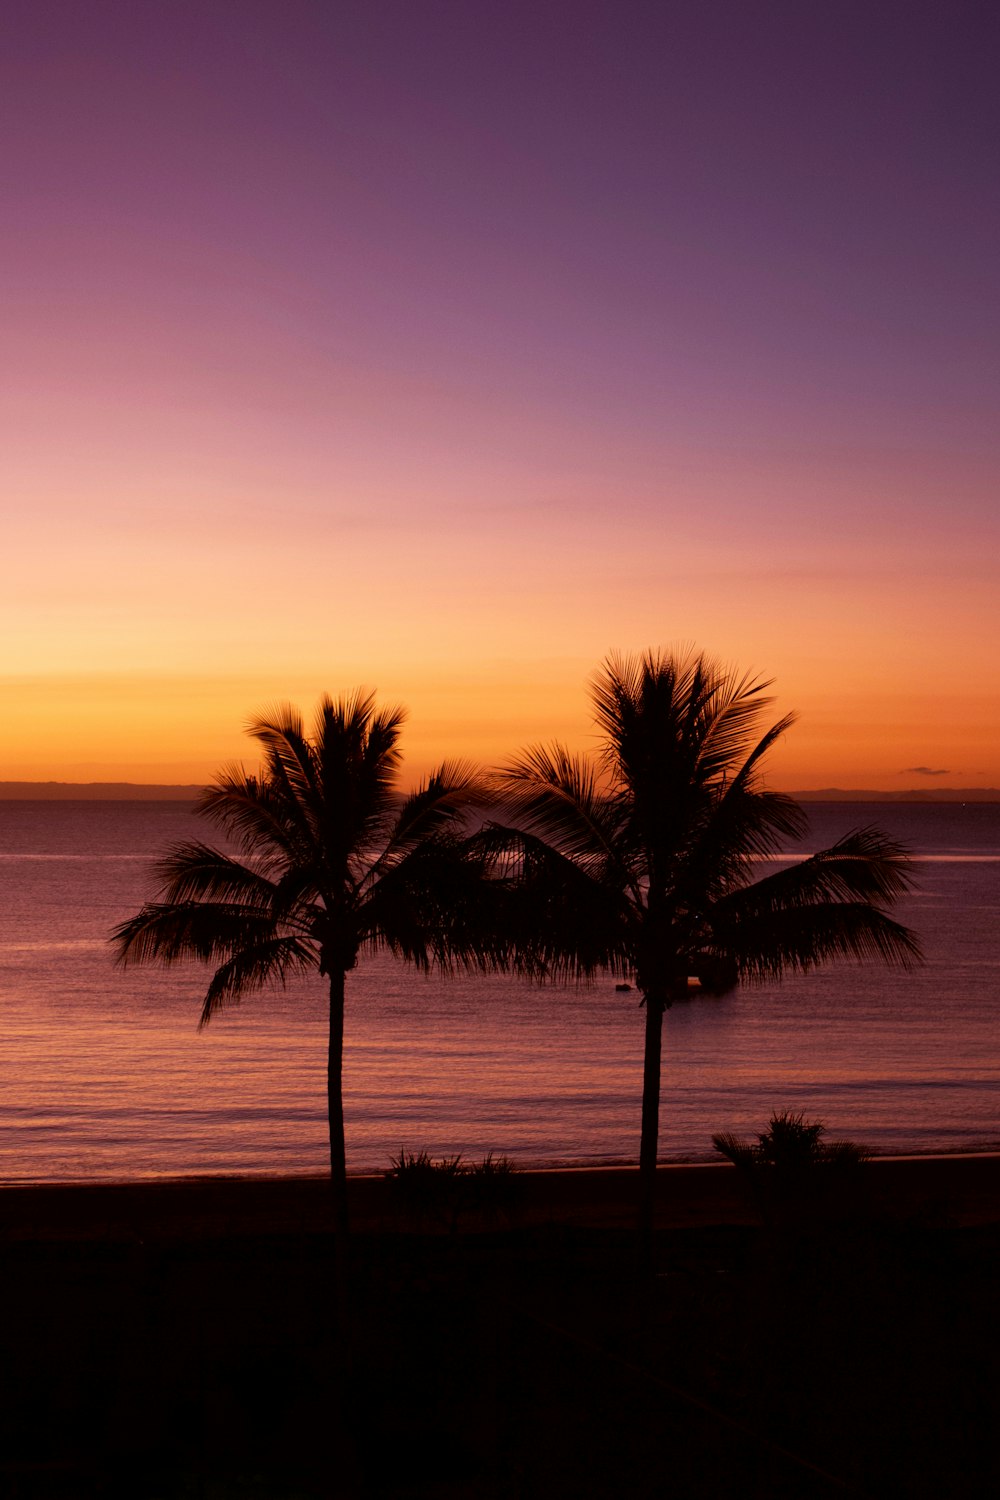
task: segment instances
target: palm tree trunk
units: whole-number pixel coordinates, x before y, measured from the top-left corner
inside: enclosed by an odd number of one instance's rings
[[[662,1025],[665,1006],[663,998],[647,992],[644,997],[646,1007],[639,1175],[639,1217],[638,1221],[640,1258],[643,1268],[648,1270],[651,1266],[658,1137],[661,1067]]]
[[[345,975],[343,970],[336,968],[330,972],[330,1014],[327,1085],[331,1183],[335,1230],[341,1237],[346,1236],[348,1229],[345,1138],[343,1108],[342,1074],[345,1000]]]
[[[354,1376],[355,1333],[350,1292],[350,1278],[345,1139],[343,1109],[342,1074],[346,977],[343,969],[335,966],[330,972],[330,1015],[327,1082],[332,1204],[333,1216],[332,1294],[328,1305],[330,1320],[326,1332],[330,1348],[330,1385],[324,1396],[347,1417],[347,1440],[338,1456],[338,1470],[349,1494],[361,1493],[359,1452],[351,1434],[361,1428],[360,1415],[357,1407],[358,1389]]]

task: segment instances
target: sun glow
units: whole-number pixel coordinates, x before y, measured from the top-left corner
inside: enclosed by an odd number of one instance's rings
[[[997,428],[987,396],[983,309],[993,306],[994,259],[983,207],[995,197],[965,100],[995,109],[993,82],[962,57],[963,98],[867,77],[870,35],[846,54],[759,23],[736,49],[663,16],[599,36],[578,18],[576,46],[535,60],[510,19],[436,35],[403,6],[386,32],[362,10],[331,33],[307,8],[290,29],[262,6],[221,37],[210,13],[166,11],[139,30],[92,14],[49,30],[29,6],[13,24],[0,68],[12,161],[6,195],[2,488],[6,513],[0,571],[0,778],[198,780],[246,750],[240,728],[262,703],[370,686],[411,710],[405,745],[414,775],[447,754],[490,762],[535,739],[589,743],[585,682],[607,652],[689,643],[776,680],[777,709],[802,715],[774,756],[774,774],[790,785],[899,788],[906,766],[946,768],[952,785],[1000,786]],[[940,138],[955,146],[945,190],[923,143]],[[808,112],[789,80],[809,78]]]

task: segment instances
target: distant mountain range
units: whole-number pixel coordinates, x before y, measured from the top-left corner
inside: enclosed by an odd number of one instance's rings
[[[94,782],[84,783],[62,782],[0,781],[0,800],[81,800],[194,801],[203,790],[203,784],[181,785],[142,784],[127,782]],[[1000,788],[953,788],[936,786],[932,789],[919,788],[895,791],[830,788],[794,791],[791,795],[801,802],[1000,803]]]

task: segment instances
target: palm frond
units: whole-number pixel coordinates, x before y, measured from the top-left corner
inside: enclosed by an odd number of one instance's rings
[[[648,653],[641,657],[610,656],[591,685],[596,721],[604,736],[602,762],[613,783],[615,799],[625,812],[617,838],[619,848],[627,846],[629,867],[643,866],[655,898],[677,886],[680,867],[700,838],[729,782],[742,773],[744,785],[751,786],[756,759],[747,732],[767,700],[759,698],[763,685],[744,678],[728,677],[710,658],[689,652],[681,656]],[[764,755],[769,739],[757,748],[756,757]]]
[[[677,898],[688,906],[703,904],[706,897],[715,900],[747,884],[752,876],[755,861],[773,855],[786,838],[799,838],[807,821],[799,805],[783,794],[750,790],[739,779],[726,789],[720,801],[709,804],[709,811],[694,831],[690,844],[677,861],[674,889]]]
[[[199,1026],[205,1026],[218,1011],[238,1003],[245,996],[270,986],[285,987],[290,976],[316,972],[318,965],[317,953],[314,945],[299,937],[282,936],[243,945],[218,967],[209,984],[204,1001]]]
[[[620,803],[599,787],[592,764],[581,756],[574,756],[557,743],[551,747],[533,746],[495,773],[500,813],[520,830],[544,840],[567,858],[587,863],[620,864],[622,853]]]
[[[915,881],[912,863],[904,846],[887,837],[874,827],[866,827],[847,834],[834,845],[803,860],[787,866],[725,898],[744,921],[771,911],[809,906],[825,902],[860,900],[880,905],[890,905],[912,889]]]
[[[786,973],[805,973],[820,964],[835,960],[874,962],[907,970],[921,961],[920,943],[909,929],[865,901],[842,901],[782,909],[756,915],[747,923],[713,920],[712,931],[719,950],[735,963],[742,982],[756,984],[780,980]]]
[[[357,912],[362,943],[369,948],[383,947],[425,969],[433,963],[446,970],[457,967],[494,971],[507,966],[508,952],[501,909],[507,896],[504,882],[491,878],[493,858],[483,841],[444,834],[413,844],[403,858],[382,867],[379,878],[371,884]]]
[[[664,807],[682,801],[690,803],[696,788],[719,788],[741,772],[747,782],[759,759],[793,719],[788,715],[753,747],[753,736],[762,713],[772,701],[765,693],[771,682],[725,669],[707,655],[689,651],[681,654],[647,653],[641,656],[610,655],[590,684],[596,722],[604,741],[602,759],[612,776],[649,810],[654,823],[665,825]]]
[[[336,701],[324,699],[317,717],[317,739],[326,793],[354,794],[363,809],[381,808],[394,794],[401,763],[400,736],[406,716],[402,707],[376,708],[373,694],[361,691]]]
[[[758,772],[761,761],[778,740],[795,724],[797,717],[794,713],[788,713],[772,725],[759,739],[733,777],[724,781],[723,799],[731,790],[738,794],[748,791],[759,790]],[[796,834],[805,830],[808,820],[806,814],[791,798],[785,798],[791,816],[791,809],[795,809],[794,820]],[[788,832],[794,831],[789,827]]]
[[[260,861],[296,862],[309,858],[312,851],[311,835],[307,825],[303,826],[297,812],[269,779],[248,774],[242,767],[235,765],[223,769],[212,784],[202,793],[197,809],[248,855]]]
[[[362,868],[357,877],[359,886],[369,886],[375,883],[385,871],[422,843],[466,828],[473,807],[484,805],[487,799],[487,785],[481,773],[468,762],[444,762],[428,776],[417,789],[399,803],[383,834],[384,845],[379,853],[358,850],[354,859]]]
[[[111,934],[111,942],[116,951],[116,962],[122,967],[150,963],[170,965],[192,957],[207,962],[227,959],[243,946],[256,944],[274,932],[274,921],[270,910],[220,902],[190,900],[181,902],[146,903],[137,914],[118,925]]]
[[[316,717],[316,742],[322,797],[322,845],[325,859],[335,883],[349,878],[349,865],[364,850],[363,858],[383,843],[385,827],[392,822],[398,800],[396,786],[401,760],[399,741],[405,714],[401,708],[376,709],[373,694],[360,690],[352,696],[337,700],[323,698]]]
[[[213,847],[197,841],[177,843],[157,861],[154,868],[161,882],[160,893],[161,900],[168,903],[182,903],[192,900],[215,902],[230,905],[238,904],[261,909],[273,909],[277,888],[274,882],[265,875]]]
[[[496,828],[482,832],[489,858],[511,861],[507,869],[510,894],[503,911],[513,966],[521,972],[548,979],[585,979],[603,970],[623,974],[631,968],[635,931],[642,921],[641,894],[600,861],[589,864],[568,855],[534,833],[510,828]]]
[[[296,830],[298,844],[318,850],[321,842],[320,828],[322,804],[321,775],[316,748],[306,736],[300,713],[289,705],[281,704],[271,711],[252,720],[247,730],[265,749],[265,777],[274,803],[282,809],[286,822]]]
[[[713,1147],[743,1174],[749,1174],[757,1166],[758,1156],[758,1149],[755,1143],[742,1139],[732,1132],[722,1132],[711,1135]]]
[[[708,686],[704,708],[700,712],[696,733],[698,775],[701,780],[712,782],[729,777],[741,763],[745,766],[748,758],[755,763],[793,718],[787,715],[754,750],[750,748],[763,711],[771,705],[773,699],[765,695],[772,681],[724,671],[714,664],[709,668],[707,662]]]
[[[401,729],[407,715],[401,707],[387,707],[371,714],[364,743],[362,795],[372,807],[384,806],[387,800],[394,796],[402,760],[400,745]]]

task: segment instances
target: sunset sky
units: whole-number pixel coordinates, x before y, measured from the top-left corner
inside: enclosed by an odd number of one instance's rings
[[[774,779],[786,787],[1000,786],[1000,296],[1000,6],[990,3],[752,3],[433,0],[5,0],[0,38],[1,344],[0,779],[202,781],[229,758],[253,755],[241,726],[265,705],[368,685],[410,708],[408,771],[416,775],[446,753],[493,761],[534,740],[590,741],[586,681],[606,652],[690,643],[777,680],[775,714],[795,707],[801,720],[774,755]]]

